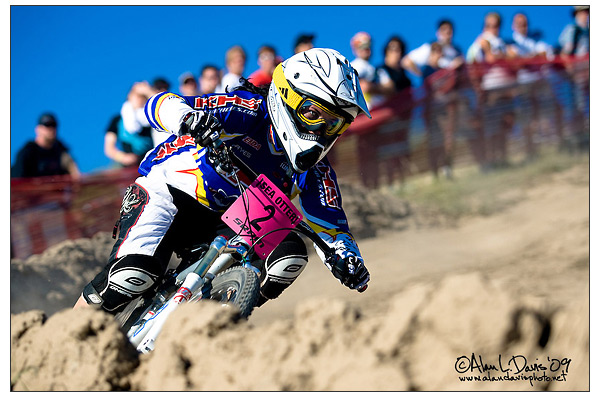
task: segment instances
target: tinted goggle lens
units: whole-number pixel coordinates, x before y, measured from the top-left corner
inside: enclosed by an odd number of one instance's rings
[[[349,125],[344,117],[337,114],[328,109],[316,101],[306,99],[298,106],[297,115],[300,120],[310,132],[316,132],[321,131],[330,136],[343,133]]]

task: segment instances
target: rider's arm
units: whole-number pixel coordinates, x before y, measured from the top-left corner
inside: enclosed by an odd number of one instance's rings
[[[370,279],[369,273],[365,266],[357,244],[349,230],[346,216],[342,208],[341,196],[334,171],[326,159],[298,177],[297,186],[300,190],[300,203],[308,224],[330,247],[334,248],[335,253],[334,257],[326,258],[323,252],[315,246],[316,251],[335,277],[344,285],[351,289],[355,289],[361,292],[365,290]]]
[[[159,93],[149,99],[145,107],[145,113],[152,127],[160,131],[167,132],[178,135],[182,135],[186,132],[180,129],[185,116],[191,112],[206,112],[217,118],[228,136],[221,137],[225,140],[229,136],[243,135],[257,123],[264,122],[269,120],[266,103],[262,96],[243,91],[236,91],[226,94],[213,94],[201,96],[181,96],[168,92]]]
[[[178,135],[182,135],[181,126],[184,117],[193,110],[187,100],[183,97],[170,92],[162,92],[151,97],[146,103],[144,110],[147,118],[153,128],[162,132],[167,132]]]
[[[337,254],[350,252],[359,257],[361,256],[358,246],[350,231],[346,215],[342,208],[342,200],[335,173],[326,158],[308,171],[299,176],[297,183],[300,190],[299,196],[301,208],[305,215],[305,221],[330,247],[335,248]]]

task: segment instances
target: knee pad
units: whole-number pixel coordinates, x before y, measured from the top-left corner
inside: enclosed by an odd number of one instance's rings
[[[100,273],[84,288],[83,295],[88,304],[94,306],[98,306],[108,312],[115,312],[117,309],[135,299],[154,286],[156,282],[162,274],[162,267],[158,259],[152,256],[131,254],[133,255],[127,255],[112,262]]]
[[[285,289],[291,285],[304,269],[308,261],[306,246],[300,237],[294,233],[292,233],[266,258],[265,265],[266,275],[261,286],[261,295],[267,299],[276,299]]]

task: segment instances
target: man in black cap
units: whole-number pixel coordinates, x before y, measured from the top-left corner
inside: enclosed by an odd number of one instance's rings
[[[75,162],[69,153],[67,148],[57,139],[57,121],[54,115],[49,113],[45,113],[40,116],[35,130],[36,136],[34,140],[26,143],[25,145],[17,154],[16,160],[11,170],[11,177],[32,177],[70,174],[75,180],[81,175]]]

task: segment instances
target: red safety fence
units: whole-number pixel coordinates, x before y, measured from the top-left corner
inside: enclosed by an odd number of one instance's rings
[[[540,146],[556,144],[560,147],[583,146],[589,137],[589,58],[558,58],[551,62],[539,58],[494,64],[469,65],[454,71],[441,70],[430,76],[422,86],[399,93],[371,110],[372,119],[360,116],[333,148],[329,156],[335,167],[339,179],[372,187],[398,182],[411,175],[424,172],[436,172],[463,164],[477,164],[483,169],[493,168],[513,159],[532,157]],[[64,240],[91,236],[100,231],[110,232],[116,222],[125,188],[137,178],[137,170],[131,168],[106,171],[85,175],[76,183],[65,177],[11,179],[11,257],[26,258]]]
[[[567,150],[589,144],[589,58],[558,57],[551,61],[541,58],[520,59],[489,64],[468,64],[456,70],[440,70],[428,77],[421,87],[406,89],[371,109],[372,120],[360,115],[329,153],[339,177],[371,187],[400,182],[408,176],[418,173],[447,171],[460,164],[476,163],[484,170],[500,167],[518,159],[534,158],[541,146],[553,144]]]
[[[138,177],[137,167],[99,172],[95,174],[85,175],[78,181],[74,182],[69,176],[63,176],[32,178],[11,178],[11,257],[25,258],[33,254],[39,254],[49,247],[64,240],[85,237],[91,237],[99,231],[111,231],[119,215],[122,200],[126,187]]]

